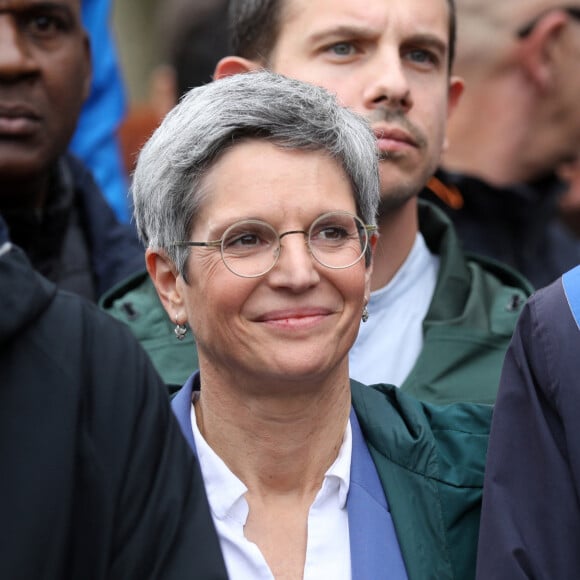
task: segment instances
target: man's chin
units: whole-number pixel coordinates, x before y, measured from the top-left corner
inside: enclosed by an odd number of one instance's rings
[[[400,167],[395,164],[381,164],[380,170],[381,186],[381,199],[379,205],[379,215],[382,216],[392,213],[400,209],[404,206],[412,199],[416,197],[423,188],[426,181],[420,175],[406,175],[402,172]]]
[[[397,212],[406,205],[409,201],[417,196],[417,193],[413,191],[408,191],[406,192],[390,192],[382,195],[378,208],[378,214],[379,218],[391,215]]]
[[[1,151],[0,154],[0,198],[1,196],[0,204],[7,206],[12,205],[12,198],[14,197],[15,206],[23,205],[23,200],[27,192],[31,187],[34,191],[38,189],[38,184],[44,183],[49,176],[51,164],[44,159],[38,157],[34,158],[30,158],[13,156],[7,159],[1,159]]]

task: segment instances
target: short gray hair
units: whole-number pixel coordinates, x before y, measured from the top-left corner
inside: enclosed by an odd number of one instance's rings
[[[171,242],[188,239],[196,217],[207,193],[203,185],[203,178],[224,152],[241,141],[252,139],[266,140],[284,148],[325,152],[340,163],[351,183],[358,215],[367,224],[375,225],[379,196],[378,158],[375,136],[363,118],[338,105],[335,97],[323,89],[270,72],[260,71],[235,75],[192,89],[166,117],[141,151],[133,178],[132,191],[136,224],[142,241],[150,248],[164,251],[186,280],[185,267],[189,249],[173,246]]]

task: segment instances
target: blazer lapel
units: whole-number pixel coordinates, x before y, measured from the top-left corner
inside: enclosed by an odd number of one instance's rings
[[[194,453],[196,452],[196,449],[191,422],[191,414],[192,396],[194,383],[198,377],[198,373],[194,373],[186,382],[183,386],[176,394],[171,401],[171,405],[173,412],[176,417],[182,432]]]
[[[347,504],[351,552],[352,580],[375,580],[386,579],[393,580],[406,579],[407,575],[389,508],[375,467],[365,442],[355,413],[351,410],[352,447],[351,478]]]

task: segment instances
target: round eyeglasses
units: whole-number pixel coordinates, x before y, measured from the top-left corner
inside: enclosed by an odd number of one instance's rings
[[[280,255],[282,238],[289,235],[298,234],[305,236],[307,246],[313,258],[323,266],[333,269],[343,269],[353,266],[364,256],[369,244],[369,237],[377,228],[371,225],[365,225],[360,218],[347,212],[338,211],[323,214],[316,218],[307,231],[301,230],[291,230],[280,234],[266,221],[250,219],[236,222],[226,229],[221,239],[213,241],[203,242],[184,241],[174,242],[173,246],[182,247],[186,246],[219,247],[224,264],[232,273],[245,278],[253,278],[263,276],[275,267]]]

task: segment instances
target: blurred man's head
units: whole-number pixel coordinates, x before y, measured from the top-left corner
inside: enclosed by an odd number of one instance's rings
[[[511,0],[507,2],[491,2],[487,0],[457,0],[459,28],[455,71],[465,78],[467,91],[450,124],[450,149],[444,163],[451,169],[478,174],[491,181],[501,184],[518,181],[532,181],[552,171],[560,163],[576,156],[580,139],[580,108],[577,103],[580,92],[580,6],[564,6],[556,0]]]
[[[65,152],[75,128],[82,104],[90,89],[90,60],[88,40],[81,23],[80,0],[52,0],[46,3],[35,0],[0,0],[0,185],[5,184],[36,181],[43,184],[57,158]],[[1,187],[7,194],[10,189]]]
[[[159,6],[159,31],[163,48],[164,61],[174,70],[176,86],[176,101],[191,88],[210,82],[216,65],[220,58],[230,53],[227,20],[228,0],[164,0]]]
[[[384,210],[399,207],[418,193],[437,167],[444,143],[447,114],[461,93],[462,82],[451,78],[449,72],[454,40],[454,12],[451,0],[366,0],[233,0],[230,7],[233,47],[238,56],[223,59],[216,70],[217,77],[255,68],[265,67],[285,75],[325,87],[337,95],[341,103],[366,117],[375,131],[381,157],[381,184]]]

